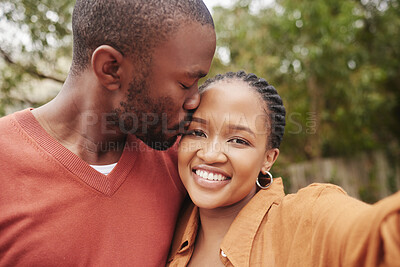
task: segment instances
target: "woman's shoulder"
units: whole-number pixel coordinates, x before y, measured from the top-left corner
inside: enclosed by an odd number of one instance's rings
[[[301,189],[300,189],[295,193],[286,195],[287,198],[296,197],[314,198],[318,198],[322,196],[329,195],[336,196],[334,195],[341,196],[348,196],[344,189],[343,189],[339,186],[333,184],[327,183],[313,183]]]
[[[313,210],[326,209],[334,208],[336,211],[340,205],[345,205],[349,209],[354,208],[358,208],[363,206],[367,206],[369,205],[357,199],[350,196],[340,187],[336,185],[327,183],[313,183],[299,190],[295,193],[288,194],[282,199],[281,204],[285,207],[292,207],[297,209],[301,208],[304,212],[304,209],[311,211]]]
[[[305,187],[300,189],[296,192],[287,194],[284,193],[282,177],[274,180],[274,184],[269,188],[265,190],[260,190],[256,195],[252,201],[264,205],[268,202],[273,201],[274,206],[282,208],[282,206],[286,208],[287,207],[301,208],[310,207],[322,202],[322,205],[328,205],[335,204],[335,202],[350,202],[363,203],[360,201],[351,197],[340,187],[336,185],[327,183],[313,183]]]
[[[274,178],[274,181],[271,187],[265,190],[261,190],[257,193],[259,200],[257,201],[265,201],[266,198],[270,199],[275,198],[276,205],[283,201],[287,201],[295,199],[303,199],[306,201],[314,201],[319,198],[328,196],[333,197],[344,197],[349,198],[348,194],[339,186],[333,184],[327,183],[313,183],[305,187],[300,189],[296,192],[287,194],[284,193],[283,178]]]

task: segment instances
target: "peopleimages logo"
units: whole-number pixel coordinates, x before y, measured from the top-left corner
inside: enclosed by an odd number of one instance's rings
[[[306,115],[306,121],[305,125],[304,125],[299,122],[302,117],[303,117],[301,113],[297,112],[294,112],[287,115],[287,125],[292,124],[293,126],[291,130],[287,131],[287,134],[300,134],[306,132],[304,133],[311,134],[316,134],[318,117],[317,113],[313,112],[307,112]]]
[[[82,129],[84,129],[84,134],[88,134],[89,130],[94,125],[96,129],[100,124],[101,134],[110,135],[121,133],[135,135],[146,135],[151,131],[156,129],[161,134],[173,137],[185,133],[185,125],[188,126],[191,116],[188,115],[180,121],[176,118],[169,120],[168,114],[144,113],[140,116],[134,113],[126,113],[120,116],[115,113],[103,113],[100,115],[94,112],[87,112],[82,114]],[[255,116],[254,121],[249,121],[245,115],[224,113],[218,118],[211,114],[209,115],[202,113],[202,118],[206,118],[206,127],[211,124],[218,128],[214,129],[218,134],[223,130],[224,124],[234,124],[246,126],[257,126],[251,128],[256,130],[255,134],[260,134],[265,135],[274,133],[275,129],[271,127],[271,120],[275,120],[276,118],[266,115]],[[290,130],[286,130],[285,135],[306,133],[307,134],[315,134],[317,129],[317,114],[310,112],[305,115],[306,120],[305,124],[299,123],[304,120],[304,116],[300,113],[291,113],[286,115],[286,126],[291,125]],[[116,142],[110,141],[108,142],[94,142],[87,146],[87,150],[106,151],[118,151],[123,149],[124,144]],[[145,145],[141,147],[137,141],[125,145],[125,149],[140,151],[155,149],[163,150],[168,144],[168,142],[161,142],[157,140],[152,140],[152,148]],[[207,148],[216,151],[227,148],[216,145],[219,147],[211,147]],[[181,147],[181,149],[194,149],[191,147]]]
[[[180,120],[176,117],[172,118],[165,113],[160,114],[154,113],[142,113],[140,117],[134,113],[125,113],[118,117],[116,113],[103,113],[100,115],[94,112],[86,112],[82,114],[82,128],[85,129],[84,134],[86,134],[91,126],[101,125],[101,134],[110,135],[119,133],[135,135],[139,133],[143,135],[148,134],[150,129],[158,129],[163,134],[170,136],[181,134],[185,131],[185,127],[190,123],[191,114]],[[261,134],[274,133],[275,129],[271,129],[271,120],[277,119],[273,116],[265,115],[259,115],[255,117],[254,121],[249,121],[245,115],[225,113],[217,118],[211,114],[209,115],[202,113],[202,117],[206,118],[207,124],[217,125],[217,131],[220,132],[225,123],[247,126],[253,125],[256,130],[255,134]],[[314,111],[306,113],[306,121],[304,126],[300,121],[304,116],[298,112],[294,112],[286,115],[286,126],[291,125],[290,130],[285,134],[301,134],[299,133],[315,134],[317,129],[317,115]],[[262,123],[257,123],[260,119]]]
[[[97,125],[101,125],[101,134],[110,135],[119,133],[128,134],[139,134],[144,135],[148,134],[150,129],[157,129],[161,133],[170,136],[177,135],[184,132],[184,127],[189,121],[187,116],[179,121],[178,118],[173,118],[177,121],[168,118],[168,114],[164,113],[160,114],[154,113],[142,113],[140,117],[134,113],[124,113],[119,116],[115,113],[103,113],[100,115],[94,112],[86,112],[82,114],[82,128],[85,129],[84,134],[88,133],[90,127]]]

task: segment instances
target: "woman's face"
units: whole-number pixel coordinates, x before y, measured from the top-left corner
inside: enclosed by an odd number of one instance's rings
[[[259,96],[244,81],[230,80],[215,83],[209,86],[207,90],[202,94],[200,106],[194,114],[187,133],[181,140],[178,156],[179,171],[182,181],[194,203],[201,208],[211,209],[228,206],[251,198],[255,191],[255,183],[259,172],[269,170],[276,158],[279,151],[276,149],[266,150],[267,140],[266,114],[264,110],[265,106]]]

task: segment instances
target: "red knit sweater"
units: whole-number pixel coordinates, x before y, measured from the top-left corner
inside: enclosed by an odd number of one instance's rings
[[[96,171],[85,162],[64,147],[44,131],[28,109],[0,119],[0,266],[161,266],[165,264],[178,211],[185,192],[177,173],[176,146],[164,152],[152,150],[133,136],[129,137],[123,153],[117,165],[111,173],[106,176]]]

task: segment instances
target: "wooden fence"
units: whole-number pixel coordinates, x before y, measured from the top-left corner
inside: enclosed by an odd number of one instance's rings
[[[385,152],[375,152],[370,154],[364,153],[351,158],[335,158],[319,159],[307,162],[294,164],[289,165],[284,172],[284,176],[285,189],[287,193],[297,192],[301,188],[315,182],[330,183],[336,184],[340,186],[350,195],[371,203],[376,201],[395,192],[400,189],[400,164]]]

